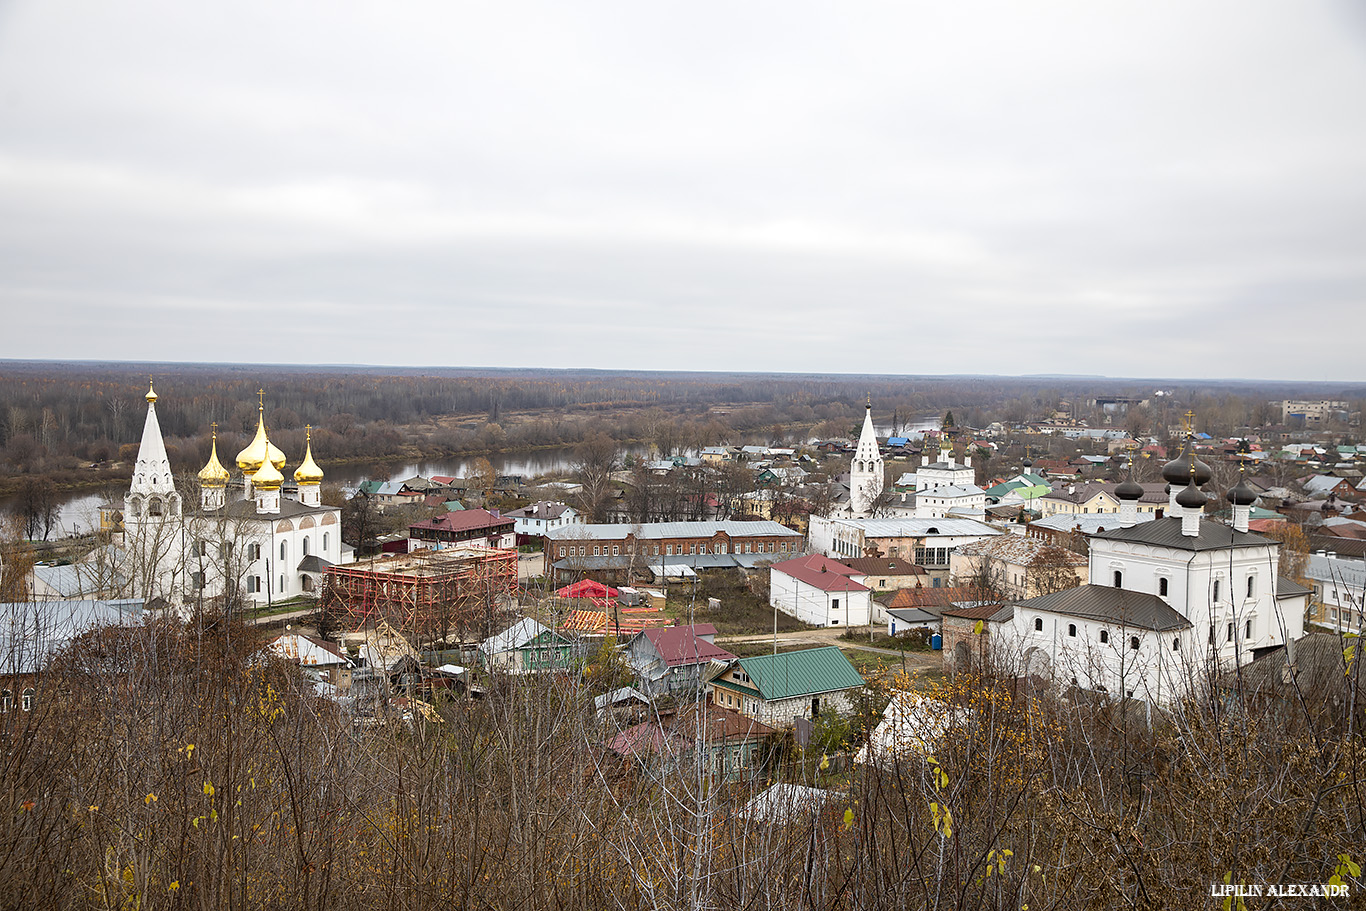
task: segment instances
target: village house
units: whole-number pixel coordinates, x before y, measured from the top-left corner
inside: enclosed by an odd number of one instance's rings
[[[714,783],[748,780],[763,773],[768,752],[767,743],[779,733],[775,729],[755,719],[736,712],[704,704],[658,719],[638,723],[617,733],[606,744],[608,750],[651,777],[693,768],[699,762],[702,772]]]
[[[636,675],[640,690],[649,697],[699,692],[704,686],[704,672],[712,661],[731,661],[737,657],[715,643],[716,628],[711,624],[646,629],[630,638],[624,645],[625,659]]]
[[[842,559],[838,561],[855,572],[855,578],[874,592],[892,591],[927,584],[928,572],[923,568],[898,557],[883,556],[885,557],[859,557]]]
[[[338,695],[345,695],[350,692],[352,685],[352,672],[356,664],[341,651],[337,645],[318,638],[295,633],[286,633],[274,639],[267,647],[272,653],[297,665],[313,680],[329,685]]]
[[[864,685],[863,679],[837,646],[829,646],[737,659],[709,681],[710,701],[716,706],[730,709],[774,727],[791,727],[797,718],[817,719],[822,711],[829,709],[842,714],[851,710],[853,694]]]
[[[495,548],[511,549],[516,547],[515,521],[484,509],[468,509],[409,524],[408,547],[410,551],[422,548],[430,548],[438,550],[458,544],[465,544]]]
[[[1118,513],[1120,502],[1115,495],[1116,483],[1097,481],[1087,482],[1056,487],[1037,501],[1042,517],[1046,518],[1060,514],[1077,515]],[[1166,482],[1138,485],[1144,491],[1138,502],[1138,513],[1159,514],[1167,501]]]
[[[534,543],[538,543],[548,529],[558,528],[582,523],[582,518],[573,507],[554,501],[539,501],[526,507],[506,512],[501,516],[513,520],[516,542],[519,546]]]
[[[572,666],[578,656],[578,647],[575,641],[550,629],[533,618],[524,618],[503,631],[485,640],[479,647],[480,660],[487,669],[519,674],[566,668]]]
[[[811,555],[780,562],[770,567],[770,604],[778,610],[803,622],[822,627],[867,625],[870,621],[873,605],[869,588],[854,578],[860,574],[850,567],[821,555]]]

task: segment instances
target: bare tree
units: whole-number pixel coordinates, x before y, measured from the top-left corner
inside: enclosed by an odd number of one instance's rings
[[[618,446],[612,439],[604,434],[599,433],[587,439],[576,448],[577,460],[574,467],[574,473],[582,487],[575,497],[575,507],[592,523],[606,522],[611,496],[611,475],[618,467]]]

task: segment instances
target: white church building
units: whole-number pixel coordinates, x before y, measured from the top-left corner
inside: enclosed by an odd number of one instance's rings
[[[1130,479],[1115,489],[1121,504],[1117,527],[1089,537],[1089,584],[1013,604],[1013,616],[991,649],[995,660],[1015,665],[1017,672],[1053,679],[1057,683],[1165,704],[1197,691],[1214,674],[1240,666],[1303,635],[1309,590],[1277,575],[1280,542],[1249,532],[1248,515],[1257,495],[1242,481],[1226,495],[1232,507],[1232,524],[1226,525],[1203,517],[1207,497],[1199,488],[1212,477],[1208,466],[1196,459],[1189,439],[1185,451],[1162,470],[1171,487],[1167,515],[1139,523],[1137,506],[1144,489]]]
[[[175,483],[156,413],[157,394],[149,387],[147,416],[130,488],[124,503],[123,554],[134,595],[182,607],[226,595],[260,605],[317,592],[327,567],[342,562],[340,508],[322,505],[320,488],[324,475],[311,454],[311,428],[303,459],[293,473],[298,496],[283,495],[285,454],[269,440],[261,401],[255,438],[236,458],[244,496],[229,498],[230,473],[219,461],[216,446],[216,424],[210,458],[199,474],[199,503],[187,510]]]

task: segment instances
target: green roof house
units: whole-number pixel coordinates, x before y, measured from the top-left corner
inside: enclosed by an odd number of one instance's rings
[[[708,681],[712,704],[738,712],[773,727],[789,727],[800,717],[815,718],[823,709],[832,708],[841,713],[850,711],[852,693],[864,685],[864,680],[838,647],[829,646],[789,652],[737,659],[727,664]]]

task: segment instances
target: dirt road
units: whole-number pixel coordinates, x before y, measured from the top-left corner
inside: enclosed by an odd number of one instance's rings
[[[844,629],[817,629],[786,632],[776,635],[780,648],[794,645],[815,646],[835,645],[845,650],[857,650],[902,659],[909,672],[942,671],[942,652],[933,651],[927,652],[902,651],[875,647],[865,641],[841,639]],[[733,636],[717,635],[717,644],[724,646],[728,643],[766,643],[774,641],[773,633],[766,634]]]

